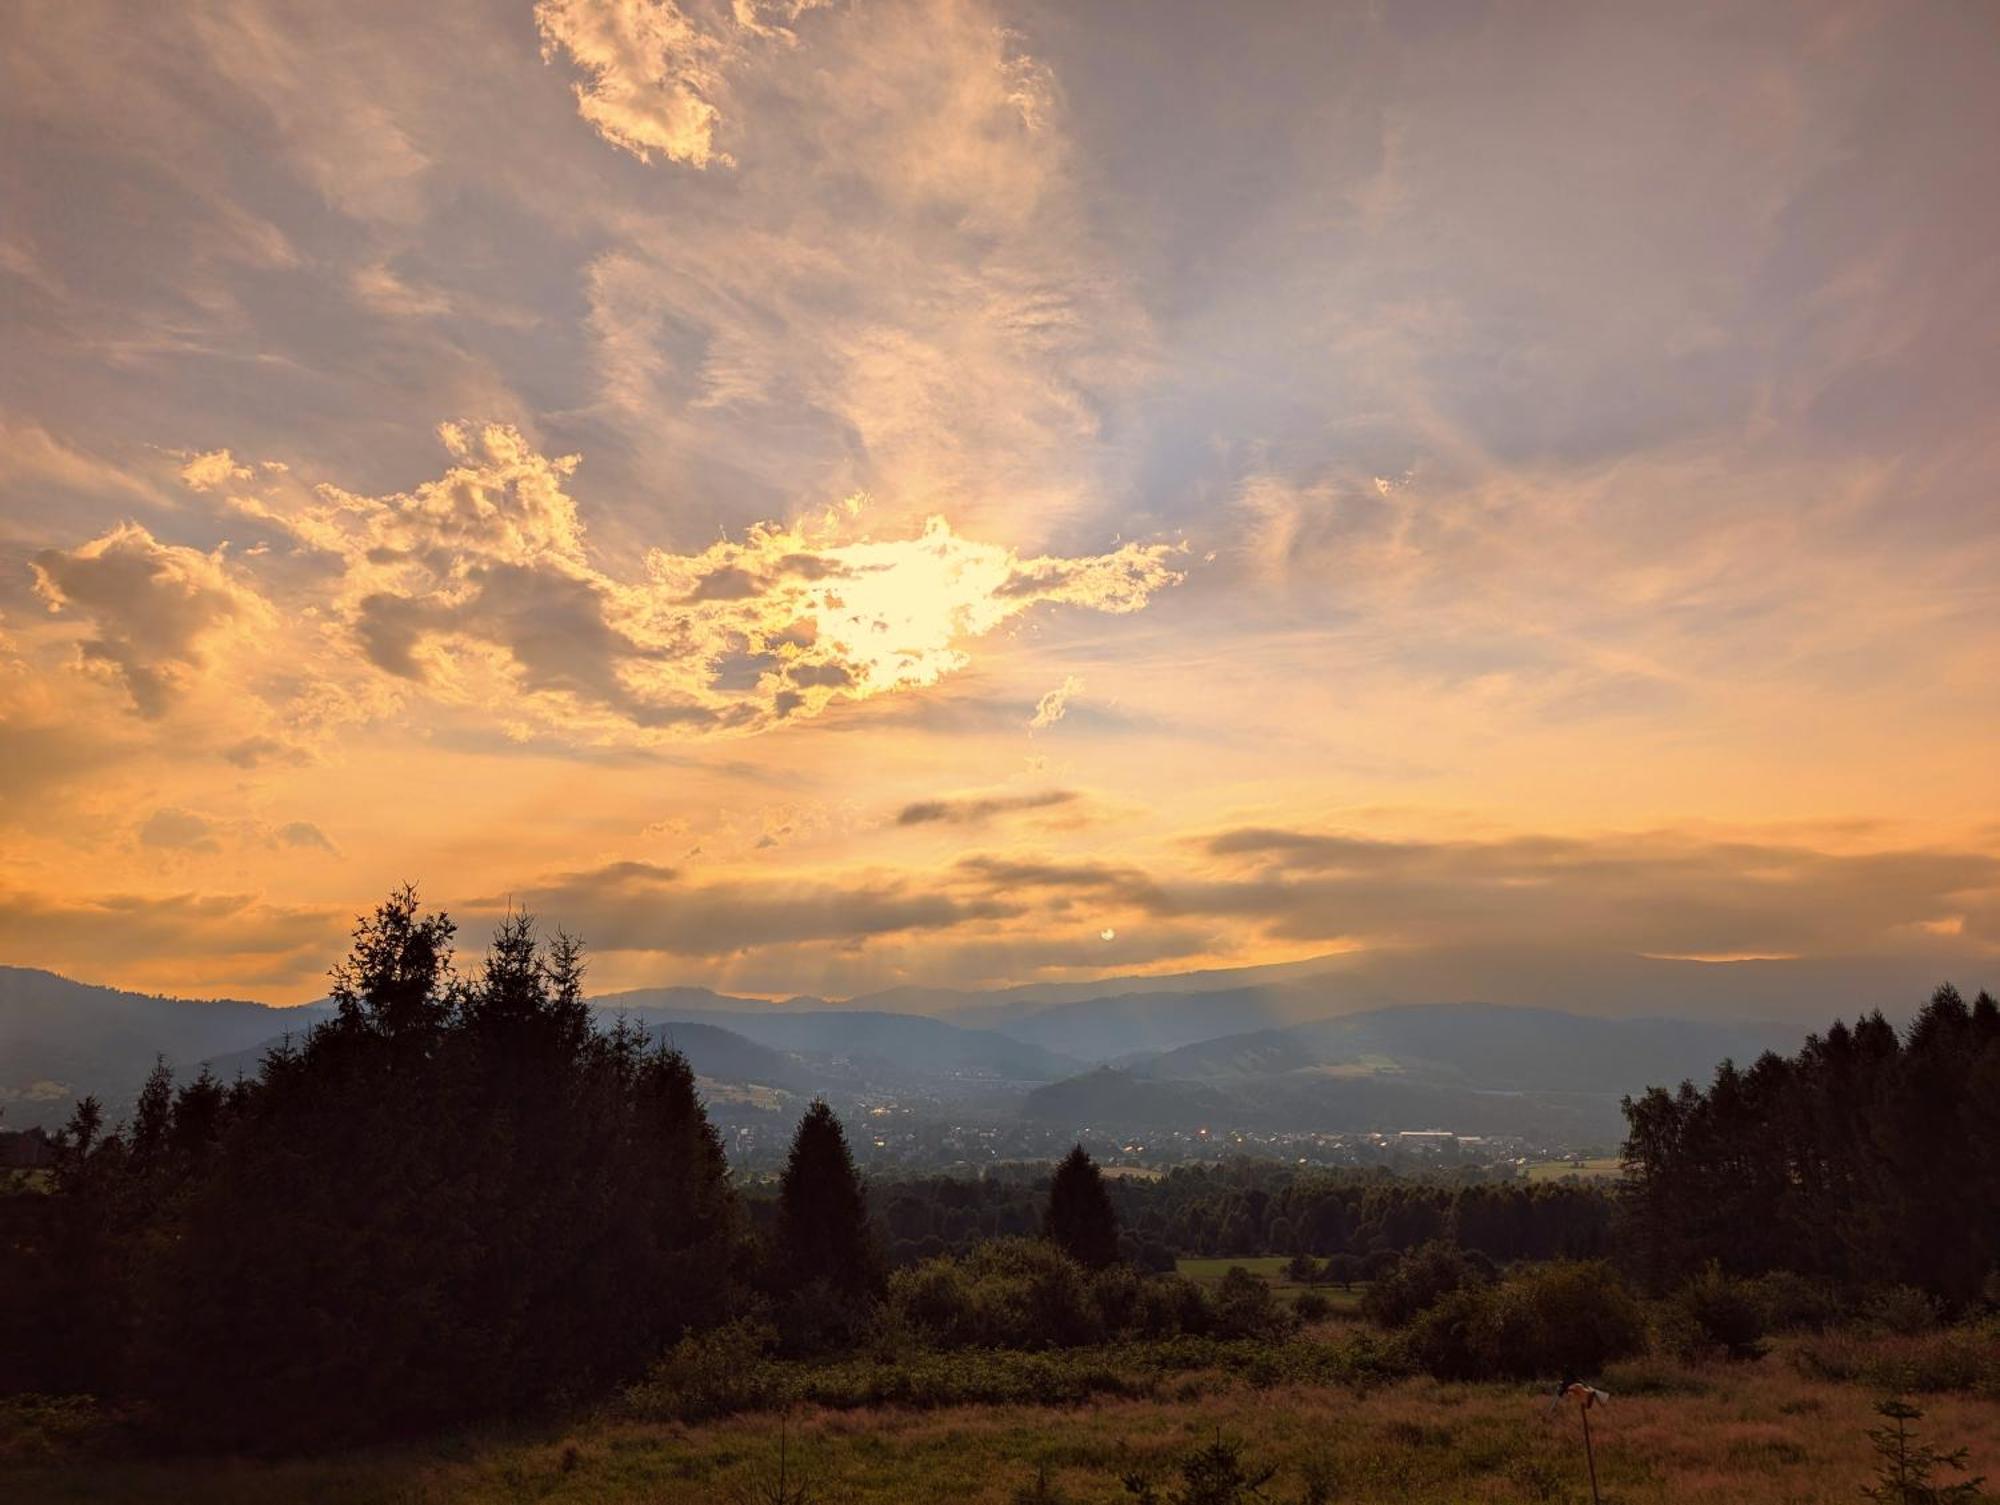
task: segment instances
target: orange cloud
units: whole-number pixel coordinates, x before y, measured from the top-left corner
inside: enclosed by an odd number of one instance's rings
[[[83,659],[118,676],[143,715],[158,718],[211,668],[209,642],[232,633],[239,645],[233,688],[253,702],[274,693],[319,704],[323,728],[387,713],[415,698],[486,712],[503,723],[594,735],[744,733],[818,714],[836,697],[855,701],[930,686],[971,662],[971,644],[1041,604],[1129,614],[1180,579],[1169,544],[1128,544],[1101,556],[1024,558],[1011,549],[962,537],[937,516],[916,537],[868,537],[860,498],[797,525],[763,525],[692,554],[650,550],[639,578],[616,577],[597,564],[568,484],[578,457],[544,457],[507,425],[444,426],[439,431],[454,461],[443,476],[410,492],[369,498],[326,485],[308,490],[282,469],[233,488],[228,504],[239,518],[272,531],[276,542],[235,558],[163,544],[129,523],[75,550],[46,550],[35,560],[39,587],[50,607],[89,622]],[[240,482],[248,468],[210,456],[195,466],[188,484],[205,490],[218,475]],[[272,676],[273,655],[282,655],[289,672]]]

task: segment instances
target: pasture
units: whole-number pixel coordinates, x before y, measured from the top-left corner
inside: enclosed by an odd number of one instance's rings
[[[1265,1280],[1280,1299],[1289,1302],[1308,1289],[1316,1290],[1327,1299],[1334,1313],[1357,1311],[1367,1282],[1355,1281],[1349,1291],[1327,1282],[1311,1286],[1292,1281],[1285,1271],[1290,1260],[1280,1255],[1240,1258],[1206,1257],[1182,1258],[1176,1261],[1175,1272],[1213,1290],[1232,1267],[1241,1267]]]

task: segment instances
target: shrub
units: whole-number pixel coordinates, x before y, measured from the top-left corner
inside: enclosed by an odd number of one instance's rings
[[[1880,1332],[1903,1336],[1911,1336],[1930,1331],[1937,1326],[1938,1316],[1936,1306],[1925,1292],[1911,1286],[1890,1286],[1876,1293],[1863,1307],[1864,1324]]]
[[[1401,1327],[1450,1293],[1467,1286],[1483,1283],[1463,1252],[1449,1243],[1433,1241],[1412,1252],[1376,1280],[1362,1297],[1362,1311],[1373,1320],[1385,1326]]]
[[[1172,1274],[1145,1280],[1140,1287],[1133,1320],[1141,1336],[1154,1339],[1207,1333],[1213,1325],[1211,1306],[1206,1294],[1199,1284],[1183,1276]]]
[[[1724,1274],[1718,1265],[1712,1262],[1676,1294],[1675,1303],[1687,1317],[1700,1348],[1712,1352],[1718,1350],[1732,1360],[1760,1359],[1766,1351],[1763,1315],[1747,1283]]]
[[[1402,1257],[1395,1249],[1379,1248],[1369,1251],[1361,1260],[1361,1272],[1363,1277],[1370,1281],[1378,1281],[1395,1269]]]
[[[1300,1284],[1314,1284],[1324,1278],[1324,1266],[1309,1253],[1301,1252],[1292,1256],[1285,1267],[1287,1279]]]
[[[934,1346],[950,1347],[973,1341],[973,1301],[966,1275],[958,1260],[947,1256],[925,1260],[914,1267],[897,1270],[890,1278],[886,1308],[891,1322]]]
[[[1309,1290],[1299,1294],[1294,1303],[1294,1312],[1302,1322],[1317,1322],[1325,1320],[1332,1312],[1332,1304],[1329,1298],[1318,1291]]]
[[[1142,1505],[1237,1505],[1262,1499],[1261,1489],[1276,1473],[1274,1466],[1255,1469],[1245,1464],[1242,1444],[1217,1436],[1214,1441],[1191,1453],[1180,1462],[1181,1485],[1172,1495],[1163,1495],[1149,1478],[1129,1473],[1124,1480],[1126,1491]]]
[[[1867,1498],[1885,1505],[1951,1505],[1952,1501],[1970,1503],[1980,1499],[1984,1478],[1979,1476],[1947,1484],[1933,1480],[1940,1468],[1963,1472],[1968,1468],[1968,1449],[1943,1452],[1914,1438],[1910,1424],[1922,1418],[1923,1412],[1899,1397],[1890,1397],[1875,1408],[1887,1424],[1866,1433],[1879,1459],[1877,1483],[1860,1491]]]
[[[1097,1272],[1089,1278],[1089,1295],[1096,1312],[1099,1326],[1105,1333],[1123,1333],[1131,1331],[1136,1324],[1143,1279],[1130,1266],[1118,1264]]]
[[[840,1410],[885,1406],[925,1409],[965,1405],[1079,1405],[1098,1396],[1131,1397],[1147,1394],[1153,1380],[1111,1357],[1092,1353],[1031,1353],[968,1349],[952,1353],[920,1353],[887,1362],[862,1358],[794,1367],[783,1390],[788,1400]]]
[[[1240,1266],[1231,1266],[1218,1286],[1214,1303],[1214,1329],[1219,1336],[1238,1338],[1270,1338],[1284,1336],[1293,1325],[1292,1315],[1276,1300],[1269,1283]]]
[[[1431,1374],[1448,1379],[1540,1378],[1597,1372],[1607,1361],[1632,1355],[1644,1347],[1644,1312],[1604,1262],[1558,1262],[1516,1271],[1497,1286],[1460,1286],[1420,1315],[1408,1330],[1411,1357]]]
[[[773,1404],[781,1396],[780,1371],[767,1359],[778,1338],[772,1326],[743,1319],[706,1332],[685,1336],[649,1371],[645,1379],[627,1391],[627,1404],[639,1412],[693,1422],[711,1419]]]
[[[2000,1399],[2000,1320],[1990,1318],[1963,1326],[1906,1335],[1851,1330],[1831,1332],[1806,1339],[1790,1352],[1793,1366],[1808,1378],[1863,1384],[1875,1389],[1930,1393],[1969,1392]]]
[[[1101,1341],[1107,1329],[1096,1291],[1080,1267],[1051,1243],[1020,1238],[985,1241],[962,1259],[942,1258],[893,1275],[886,1307],[891,1320],[932,1346],[947,1349],[972,1345],[1027,1349],[1074,1346]]]
[[[21,1394],[0,1398],[0,1464],[46,1464],[92,1447],[110,1430],[112,1421],[92,1397]]]

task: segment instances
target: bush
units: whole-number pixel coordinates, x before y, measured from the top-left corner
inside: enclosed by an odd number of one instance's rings
[[[1134,1323],[1140,1336],[1155,1339],[1207,1333],[1214,1324],[1208,1296],[1198,1283],[1176,1273],[1145,1280],[1140,1287],[1134,1313]]]
[[[1070,1347],[1102,1341],[1107,1329],[1097,1296],[1108,1293],[1117,1301],[1113,1286],[1095,1288],[1080,1266],[1050,1242],[1015,1238],[986,1241],[962,1258],[934,1259],[893,1275],[886,1308],[891,1321],[930,1346],[947,1349],[974,1345],[1023,1349]]]
[[[1163,1494],[1152,1480],[1138,1473],[1125,1475],[1125,1490],[1141,1505],[1243,1505],[1266,1498],[1261,1489],[1276,1474],[1275,1466],[1259,1468],[1245,1464],[1243,1445],[1217,1436],[1212,1442],[1190,1453],[1179,1464],[1181,1483],[1172,1494]]]
[[[1370,1281],[1380,1280],[1396,1268],[1402,1257],[1397,1250],[1385,1248],[1370,1250],[1361,1260],[1361,1272],[1363,1277]]]
[[[1383,1326],[1401,1327],[1449,1294],[1464,1287],[1484,1283],[1464,1253],[1452,1244],[1434,1240],[1409,1254],[1370,1285],[1362,1300],[1363,1313]]]
[[[1407,1336],[1411,1356],[1423,1368],[1439,1378],[1462,1380],[1553,1378],[1565,1374],[1593,1374],[1610,1360],[1629,1356],[1643,1349],[1646,1333],[1643,1311],[1608,1264],[1601,1262],[1558,1262],[1516,1271],[1497,1286],[1464,1286],[1448,1294],[1413,1321]]]
[[[1930,1331],[1938,1325],[1937,1308],[1925,1292],[1911,1286],[1892,1286],[1878,1292],[1864,1305],[1863,1316],[1866,1326],[1883,1333],[1902,1336],[1912,1336]]]
[[[1332,1312],[1332,1303],[1328,1297],[1314,1289],[1300,1293],[1294,1303],[1294,1312],[1302,1322],[1317,1322],[1325,1320]]]
[[[1214,1303],[1214,1331],[1224,1338],[1274,1338],[1286,1335],[1293,1325],[1292,1315],[1276,1300],[1269,1283],[1240,1266],[1231,1266],[1218,1286]]]
[[[798,1367],[789,1374],[783,1391],[787,1400],[841,1410],[885,1406],[924,1409],[964,1405],[1080,1405],[1098,1396],[1137,1397],[1151,1390],[1150,1378],[1100,1353],[1030,1353],[968,1349],[953,1353],[921,1353],[886,1362],[862,1358]]]
[[[2000,1319],[1987,1318],[1967,1325],[1917,1334],[1871,1333],[1853,1330],[1831,1332],[1806,1339],[1790,1352],[1793,1366],[1807,1378],[1862,1384],[1877,1390],[1927,1393],[1964,1392],[2000,1399]]]
[[[1732,1360],[1752,1360],[1765,1354],[1763,1314],[1747,1282],[1726,1275],[1713,1263],[1678,1292],[1674,1301],[1691,1326],[1695,1352],[1682,1352],[1682,1357],[1700,1357],[1702,1351],[1719,1351]]]
[[[702,1333],[685,1336],[649,1371],[646,1378],[626,1392],[627,1404],[640,1413],[691,1422],[701,1421],[776,1404],[781,1398],[780,1372],[768,1359],[778,1340],[773,1327],[745,1319]]]
[[[114,1423],[92,1397],[19,1394],[0,1398],[0,1464],[48,1464],[99,1445]]]
[[[1324,1267],[1309,1253],[1302,1252],[1292,1256],[1285,1268],[1287,1278],[1296,1284],[1314,1284],[1322,1280],[1325,1274]]]
[[[1131,1332],[1136,1324],[1143,1278],[1128,1265],[1118,1264],[1097,1272],[1089,1278],[1089,1297],[1096,1312],[1099,1329],[1108,1334]]]

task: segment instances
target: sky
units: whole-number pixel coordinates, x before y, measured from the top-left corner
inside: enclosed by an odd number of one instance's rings
[[[473,952],[510,907],[583,937],[599,989],[693,982],[761,996],[1063,980],[1349,955],[1489,958],[1452,986],[1475,998],[1615,957],[1866,963],[1971,985],[2000,977],[2000,9],[1974,4],[989,4],[982,0],[427,0],[426,4],[20,0],[0,56],[0,960],[146,990],[298,1002],[319,996],[356,915],[406,880],[455,916]]]

